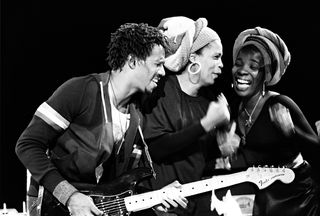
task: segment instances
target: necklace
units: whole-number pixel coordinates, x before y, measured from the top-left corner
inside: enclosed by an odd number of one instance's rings
[[[262,95],[260,95],[254,107],[251,112],[251,113],[248,112],[246,108],[244,108],[244,110],[246,114],[248,117],[248,119],[246,121],[245,126],[249,128],[251,127],[253,123],[252,118],[252,116],[254,113],[258,104],[262,97]]]
[[[119,154],[119,152],[125,139],[125,135],[130,117],[128,113],[128,106],[126,107],[126,111],[124,114],[119,111],[116,107],[118,104],[117,97],[116,97],[112,81],[110,80],[110,85],[113,95],[113,98],[111,97],[110,98],[111,101],[110,101],[112,108],[111,107],[112,112],[113,122],[114,122],[118,122],[118,125],[114,123],[113,123],[114,127],[113,128],[114,138],[117,148],[116,152]],[[112,100],[114,98],[115,103],[116,104],[115,106]],[[118,113],[118,115],[115,114]],[[123,123],[124,120],[124,125]]]

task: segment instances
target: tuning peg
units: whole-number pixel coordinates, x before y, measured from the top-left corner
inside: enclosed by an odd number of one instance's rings
[[[258,165],[257,170],[258,171],[260,171],[261,165]]]

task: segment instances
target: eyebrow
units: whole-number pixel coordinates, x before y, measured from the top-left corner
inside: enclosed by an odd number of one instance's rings
[[[159,58],[154,59],[154,61],[159,63],[162,62],[160,63],[165,62],[165,58],[161,57]]]
[[[254,59],[250,59],[250,61],[254,62],[259,64],[260,63],[262,62],[259,60]]]

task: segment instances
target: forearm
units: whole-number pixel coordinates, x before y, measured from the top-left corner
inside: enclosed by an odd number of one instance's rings
[[[40,119],[36,117],[34,117],[28,127],[24,131],[19,138],[17,142],[15,151],[17,156],[23,164],[30,172],[34,180],[45,187],[49,191],[55,195],[58,199],[58,200],[64,204],[70,195],[74,192],[74,188],[70,185],[71,186],[64,186],[67,184],[60,184],[65,180],[58,171],[54,164],[50,160],[47,154],[49,147],[50,140],[54,140],[58,133],[50,126]]]
[[[198,140],[200,136],[204,135],[205,131],[203,127],[201,126],[200,122],[197,122],[197,123],[176,132],[164,134],[156,138],[149,140],[148,141],[150,153],[152,157],[155,161],[160,161],[167,157],[168,156],[178,152],[184,149]]]

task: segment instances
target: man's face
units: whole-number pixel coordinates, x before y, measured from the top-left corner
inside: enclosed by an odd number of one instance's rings
[[[139,67],[137,73],[139,74],[137,78],[137,80],[139,83],[138,87],[140,91],[151,93],[153,89],[157,87],[157,84],[160,79],[160,77],[165,75],[164,67],[165,55],[165,49],[160,45],[155,45],[152,50],[151,55],[147,57],[145,61],[139,61]]]

